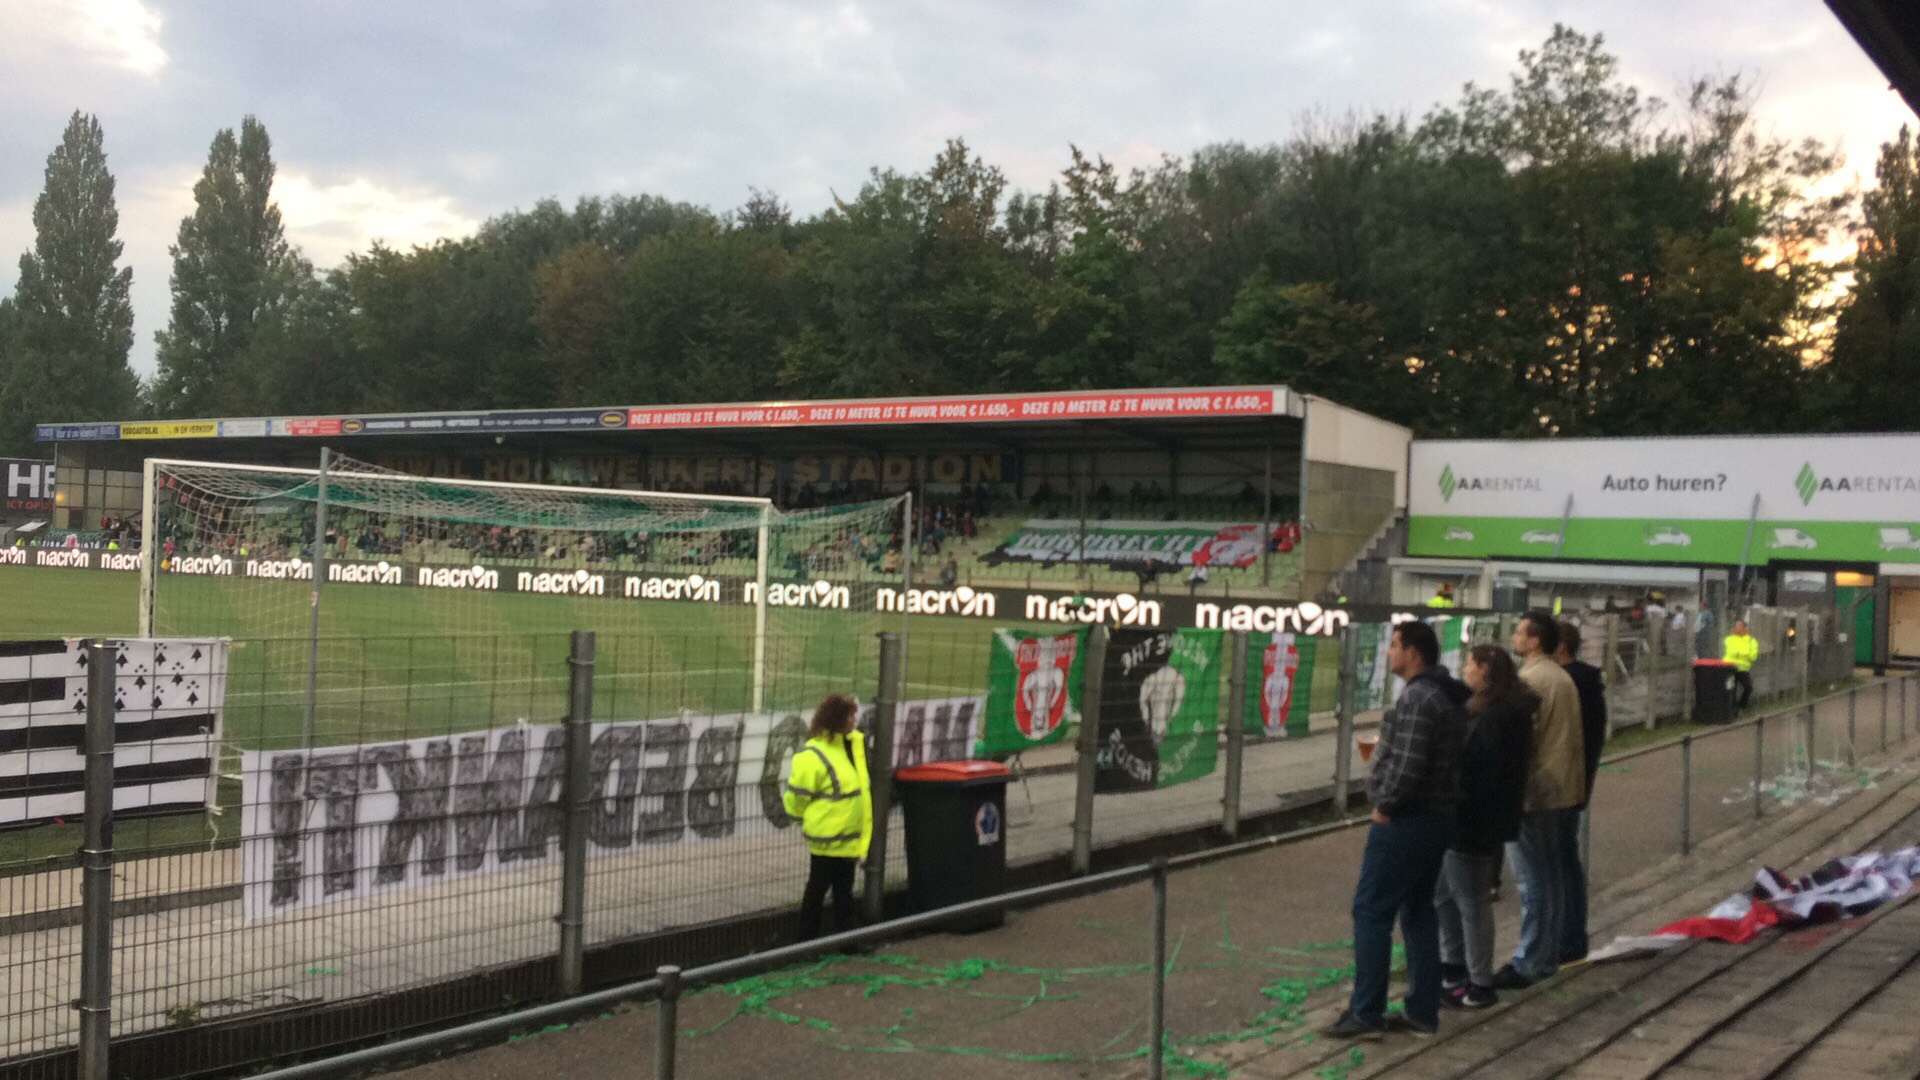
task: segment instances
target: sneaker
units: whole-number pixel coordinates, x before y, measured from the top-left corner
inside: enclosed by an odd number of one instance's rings
[[[1438,1023],[1425,1024],[1408,1017],[1403,1012],[1389,1015],[1385,1024],[1389,1031],[1407,1034],[1417,1038],[1430,1038],[1436,1035],[1438,1030]]]
[[[1493,986],[1498,989],[1511,990],[1522,990],[1534,985],[1535,980],[1529,978],[1518,971],[1510,962],[1503,966],[1496,972]]]
[[[1322,1035],[1331,1039],[1351,1039],[1371,1041],[1381,1039],[1386,1027],[1383,1023],[1370,1024],[1355,1016],[1350,1012],[1345,1012],[1332,1024],[1322,1030]]]
[[[1469,975],[1468,968],[1462,964],[1449,964],[1443,963],[1441,967],[1442,983],[1443,990],[1450,990],[1466,985],[1469,981]]]
[[[1447,1007],[1464,1010],[1474,1010],[1490,1008],[1499,1002],[1498,994],[1493,987],[1469,983],[1455,989],[1443,992],[1440,1003]]]

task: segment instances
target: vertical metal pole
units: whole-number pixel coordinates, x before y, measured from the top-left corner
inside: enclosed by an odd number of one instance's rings
[[[1354,705],[1354,684],[1357,678],[1357,662],[1353,625],[1349,624],[1340,634],[1341,657],[1336,698],[1336,741],[1334,749],[1333,803],[1337,814],[1345,816],[1348,810],[1355,726]]]
[[[754,616],[754,653],[751,700],[752,711],[757,713],[765,710],[767,635],[767,620],[770,544],[772,517],[772,505],[770,501],[761,507],[760,518],[757,532],[758,544],[755,577],[757,593]]]
[[[1857,763],[1856,737],[1856,709],[1853,697],[1850,693],[1847,700],[1847,762],[1850,767]],[[1883,733],[1883,750],[1884,748],[1884,731]]]
[[[1753,813],[1755,820],[1759,820],[1763,814],[1763,798],[1764,736],[1765,714],[1755,718],[1754,725],[1755,736],[1754,747],[1754,764],[1752,781]]]
[[[865,866],[863,903],[867,920],[877,922],[883,917],[892,791],[893,739],[902,668],[903,636],[896,632],[880,632],[879,637],[879,669],[872,731],[869,746],[869,779],[872,802],[872,834]]]
[[[1614,683],[1619,641],[1619,616],[1608,613],[1605,617],[1605,636],[1601,663],[1603,686]],[[1617,709],[1609,708],[1607,737],[1610,741],[1615,734]]]
[[[1691,783],[1692,735],[1683,736],[1680,747],[1681,775],[1679,816],[1681,837],[1681,855],[1688,855],[1691,851]]]
[[[658,968],[656,974],[662,985],[658,1002],[654,1080],[673,1080],[676,1068],[677,1009],[680,992],[681,968],[673,965],[665,965]]]
[[[1881,716],[1881,723],[1884,731],[1886,726],[1889,712],[1889,704],[1888,681],[1883,679],[1880,684]]]
[[[80,1014],[78,1080],[106,1080],[108,1072],[111,997],[113,824],[113,781],[115,749],[114,709],[116,646],[98,639],[85,644],[88,667],[84,774],[84,842],[80,852],[82,869],[82,910],[80,991],[76,1006]]]
[[[1077,874],[1090,873],[1093,835],[1094,790],[1104,663],[1109,629],[1103,624],[1095,624],[1089,632],[1087,655],[1083,664],[1083,682],[1080,725],[1076,746],[1076,785],[1072,834],[1073,838],[1072,869]]]
[[[563,828],[559,933],[558,990],[561,997],[577,996],[583,989],[584,928],[587,840],[593,790],[591,771],[591,741],[596,643],[594,631],[572,631],[569,658],[569,703],[565,732],[565,766],[562,797]]]
[[[319,469],[316,480],[315,527],[311,558],[312,581],[308,667],[306,679],[303,723],[303,746],[311,751],[315,740],[318,665],[320,661],[320,644],[322,590],[326,577],[326,543],[330,450],[324,447],[320,451]]]
[[[1272,540],[1274,527],[1272,490],[1273,480],[1273,447],[1270,439],[1266,447],[1263,486],[1262,550],[1261,559],[1261,586],[1266,587],[1271,585]],[[1306,456],[1304,445],[1302,455],[1303,462]],[[1301,491],[1304,497],[1304,486]]]
[[[143,476],[139,596],[138,601],[136,634],[145,637],[156,637],[154,602],[162,543],[156,515],[157,497],[156,487],[157,465],[154,459],[144,461]]]
[[[1149,1080],[1163,1080],[1164,1071],[1165,1023],[1165,1000],[1168,887],[1167,859],[1161,857],[1154,860],[1152,881],[1154,900],[1152,939],[1152,973],[1150,987],[1150,1033]]]
[[[1222,832],[1230,840],[1238,837],[1244,764],[1246,684],[1248,661],[1249,637],[1245,631],[1229,631],[1223,640],[1228,651],[1228,690],[1226,714],[1224,721],[1226,759],[1223,797]]]

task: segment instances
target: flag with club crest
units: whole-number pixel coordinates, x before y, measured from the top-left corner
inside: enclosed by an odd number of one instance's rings
[[[1300,738],[1308,735],[1314,673],[1320,639],[1314,636],[1285,633],[1256,633],[1249,635],[1248,684],[1242,719],[1246,732],[1274,737]]]
[[[976,756],[1001,757],[1062,740],[1072,725],[1079,723],[1085,629],[1057,635],[1026,636],[1012,630],[994,629],[992,636],[986,709]]]

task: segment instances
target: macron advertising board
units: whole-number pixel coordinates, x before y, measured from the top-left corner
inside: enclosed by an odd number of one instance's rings
[[[1409,555],[1430,557],[1521,558],[1733,565],[1775,562],[1920,563],[1920,436],[1875,435],[1415,442],[1411,460]]]

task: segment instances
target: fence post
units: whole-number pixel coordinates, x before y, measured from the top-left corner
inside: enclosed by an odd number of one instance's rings
[[[661,984],[657,1015],[655,1066],[655,1080],[673,1080],[676,1068],[677,1032],[677,1007],[680,994],[681,968],[673,965],[665,965],[657,968],[656,975]]]
[[[1229,631],[1225,637],[1226,647],[1229,651],[1228,694],[1225,724],[1225,750],[1226,756],[1223,800],[1222,832],[1228,840],[1238,838],[1244,763],[1245,731],[1244,724],[1249,637],[1245,631]]]
[[[1765,714],[1761,714],[1754,719],[1755,738],[1754,747],[1754,764],[1752,785],[1753,795],[1753,814],[1756,821],[1763,817],[1763,798],[1764,736]]]
[[[1653,730],[1657,725],[1657,707],[1659,656],[1660,637],[1665,627],[1649,626],[1645,656],[1645,674],[1646,696],[1644,711],[1644,727],[1648,730]]]
[[[1615,673],[1618,666],[1617,661],[1619,641],[1619,615],[1608,614],[1604,617],[1605,625],[1605,635],[1600,666],[1603,679],[1603,686],[1615,684]],[[1620,711],[1609,706],[1607,739],[1611,740],[1615,733],[1615,718]]]
[[[1098,734],[1103,672],[1108,633],[1105,624],[1096,624],[1090,630],[1087,656],[1084,662],[1080,726],[1076,743],[1076,786],[1074,807],[1072,869],[1077,874],[1090,873],[1093,838],[1094,787],[1098,745]]]
[[[1164,1073],[1166,955],[1168,890],[1168,865],[1164,856],[1154,859],[1152,882],[1153,888],[1152,971],[1150,987],[1150,1029],[1149,1080],[1162,1080]]]
[[[1355,680],[1357,676],[1357,659],[1352,624],[1341,631],[1341,658],[1336,699],[1336,736],[1333,785],[1333,803],[1337,814],[1345,816],[1348,811],[1355,722],[1353,705]]]
[[[1847,763],[1850,768],[1857,763],[1856,736],[1856,708],[1853,696],[1849,694],[1847,704]],[[1884,746],[1884,730],[1883,732],[1883,750]]]
[[[569,688],[562,798],[562,826],[557,993],[563,997],[577,996],[583,989],[584,927],[587,835],[593,789],[591,773],[591,723],[593,704],[596,641],[595,632],[575,630],[571,635],[568,660]]]
[[[863,882],[865,915],[868,921],[879,921],[883,916],[888,858],[889,822],[892,804],[892,772],[894,732],[902,665],[903,639],[899,632],[889,631],[879,633],[879,666],[872,735],[869,751],[869,780],[872,792],[872,833]]]
[[[111,1010],[113,819],[113,785],[115,750],[114,706],[116,645],[97,639],[85,645],[88,666],[83,785],[84,842],[80,851],[82,870],[82,918],[79,998],[74,1004],[80,1015],[78,1080],[107,1080]]]
[[[1680,807],[1681,855],[1689,855],[1691,851],[1691,780],[1692,735],[1682,737],[1680,748],[1681,768],[1682,773],[1680,789]]]

